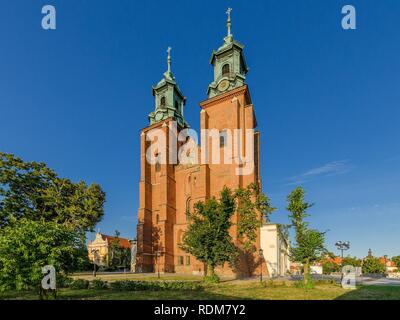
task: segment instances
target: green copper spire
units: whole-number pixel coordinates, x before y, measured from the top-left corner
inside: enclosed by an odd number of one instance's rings
[[[245,81],[245,77],[248,71],[248,68],[244,57],[243,50],[244,46],[233,39],[233,35],[231,32],[232,21],[231,20],[231,15],[232,9],[228,8],[227,13],[227,35],[224,39],[224,43],[217,51],[213,51],[210,61],[214,68],[214,79],[209,86],[207,93],[210,98],[244,85]]]
[[[188,127],[188,125],[183,116],[183,109],[186,99],[178,87],[176,80],[171,71],[171,47],[168,47],[167,52],[168,53],[167,60],[167,71],[163,75],[163,77],[158,84],[152,87],[152,92],[155,99],[155,110],[149,114],[149,119],[150,125],[160,122],[171,117],[183,128]]]

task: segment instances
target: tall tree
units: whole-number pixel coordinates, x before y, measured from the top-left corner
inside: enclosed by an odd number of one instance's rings
[[[237,252],[229,232],[232,225],[231,218],[236,209],[234,197],[230,189],[224,187],[220,195],[219,201],[214,197],[202,202],[197,202],[194,206],[194,211],[190,213],[190,224],[184,235],[181,248],[194,256],[200,261],[204,262],[207,266],[207,277],[212,280],[216,279],[214,270],[216,266],[222,265],[228,261],[234,262]]]
[[[392,257],[392,260],[399,269],[400,272],[400,255]]]
[[[21,159],[13,155],[0,152],[0,229],[11,224],[22,218],[36,221],[55,222],[71,228],[83,234],[87,231],[93,231],[94,226],[100,221],[103,215],[103,205],[105,201],[105,194],[98,184],[86,185],[83,181],[74,183],[68,179],[58,177],[56,173],[43,163],[31,162],[25,162]]]
[[[34,221],[23,218],[17,221],[12,225],[7,225],[0,230],[0,290],[21,289],[39,289],[42,277],[42,268],[46,265],[53,265],[57,272],[57,278],[64,276],[73,271],[79,269],[86,261],[87,252],[79,234],[66,226],[53,222]]]
[[[309,229],[308,224],[304,219],[308,217],[307,210],[314,205],[305,201],[305,192],[303,188],[298,187],[293,191],[291,192],[287,198],[288,206],[287,204],[287,209],[290,213],[289,217],[295,230],[295,246],[291,247],[290,254],[292,261],[303,262],[304,272],[304,285],[308,286],[310,282],[310,265],[311,263],[320,259],[327,254],[327,251],[324,244],[324,234],[314,229]]]
[[[244,249],[248,251],[254,251],[254,246],[257,235],[257,231],[264,221],[269,221],[270,215],[277,209],[271,206],[270,200],[259,188],[257,184],[253,183],[244,188],[238,188],[234,191],[234,195],[238,216],[238,221],[237,225],[238,229],[238,237],[241,241]]]
[[[37,282],[41,273],[40,267],[49,264],[53,264],[60,276],[81,268],[87,260],[87,252],[85,248],[85,231],[92,231],[94,227],[101,219],[103,215],[103,205],[105,201],[105,195],[98,184],[87,185],[83,182],[75,183],[68,179],[58,177],[56,173],[43,163],[27,162],[13,155],[0,152],[0,287],[6,287],[13,283],[17,289],[33,285]]]
[[[183,242],[180,246],[186,251],[192,254],[199,260],[207,264],[207,275],[214,278],[214,268],[229,261],[233,266],[240,250],[252,253],[254,252],[257,231],[263,221],[268,220],[270,215],[276,209],[271,207],[269,198],[263,194],[254,183],[245,188],[238,188],[233,191],[225,186],[221,192],[219,199],[212,198],[204,202],[199,202],[195,204],[194,212],[189,213],[191,223],[184,235]],[[238,247],[234,244],[229,232],[230,228],[233,226],[232,217],[236,212],[238,216],[237,226]]]

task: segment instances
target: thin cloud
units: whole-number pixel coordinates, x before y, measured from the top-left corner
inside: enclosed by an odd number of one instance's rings
[[[351,171],[354,167],[349,160],[341,160],[337,161],[333,161],[319,167],[313,168],[301,174],[287,179],[288,181],[287,185],[293,185],[306,183],[316,178],[321,177],[326,177],[338,175],[347,173]]]

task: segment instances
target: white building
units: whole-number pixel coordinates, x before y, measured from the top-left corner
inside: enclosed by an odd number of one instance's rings
[[[269,273],[271,277],[284,276],[288,274],[290,270],[289,251],[289,247],[290,245],[287,233],[283,230],[283,226],[276,224],[264,224],[261,228],[261,247],[263,251],[264,259],[266,263]]]

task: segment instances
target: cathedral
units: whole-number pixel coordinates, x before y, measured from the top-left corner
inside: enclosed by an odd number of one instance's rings
[[[136,272],[149,272],[199,274],[205,274],[205,265],[181,249],[179,245],[189,223],[188,214],[193,208],[194,203],[218,196],[224,186],[233,189],[255,183],[261,187],[259,171],[259,132],[255,130],[257,125],[254,109],[248,87],[245,80],[248,69],[243,51],[244,46],[233,38],[231,31],[231,9],[228,9],[227,34],[218,50],[212,52],[210,60],[213,70],[213,80],[208,87],[206,100],[200,102],[200,129],[217,129],[220,134],[218,141],[218,153],[231,146],[223,134],[230,130],[242,129],[244,139],[246,130],[251,129],[253,145],[253,170],[245,174],[237,174],[237,164],[233,161],[226,161],[222,163],[215,163],[211,161],[188,163],[173,162],[169,156],[165,162],[150,163],[145,156],[151,143],[146,137],[154,128],[163,131],[167,137],[165,150],[172,151],[169,126],[174,121],[178,132],[190,128],[183,115],[183,108],[185,104],[185,97],[171,71],[171,62],[170,47],[168,51],[168,68],[159,82],[152,89],[155,100],[155,110],[150,113],[148,126],[141,130],[141,155],[140,200],[138,212],[137,239]],[[255,243],[256,250],[253,256],[241,255],[236,267],[226,265],[215,270],[218,275],[236,276],[255,275],[260,273],[263,264],[259,264],[260,230]],[[236,225],[238,217],[235,215],[230,233],[234,242],[238,243]],[[212,142],[207,139],[201,143],[209,146]],[[206,158],[212,156],[203,152],[202,157]]]

